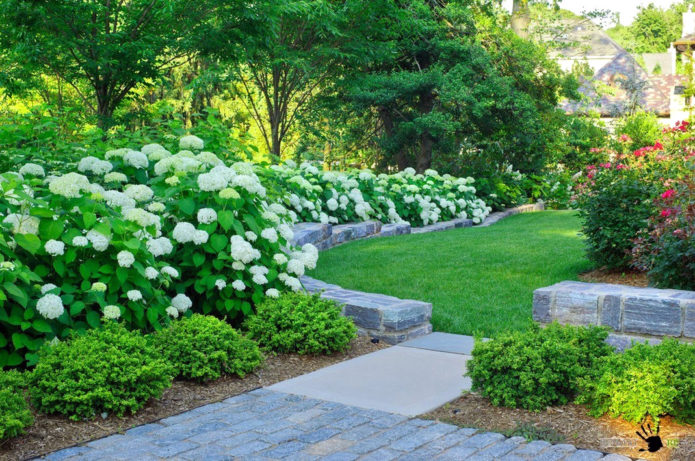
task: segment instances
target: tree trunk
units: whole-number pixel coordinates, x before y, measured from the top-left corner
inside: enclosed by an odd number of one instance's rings
[[[420,146],[417,161],[417,171],[421,173],[430,168],[432,161],[432,152],[434,143],[434,139],[429,131],[424,131],[420,136]],[[421,94],[418,106],[419,114],[423,115],[431,113],[434,107],[435,101],[435,96],[430,90],[425,93]]]
[[[379,107],[379,116],[382,122],[386,136],[390,138],[394,136],[395,129],[392,115],[388,108],[384,107]],[[406,151],[403,146],[400,146],[398,150],[392,154],[396,162],[399,172],[408,167]]]
[[[528,6],[528,0],[514,0],[513,4],[511,20],[511,29],[521,38],[528,39],[528,28],[530,21],[530,12]]]

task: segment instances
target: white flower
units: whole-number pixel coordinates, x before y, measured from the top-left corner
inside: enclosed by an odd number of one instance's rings
[[[3,261],[1,262],[0,263],[0,271],[14,271],[15,267],[15,264],[10,261]]]
[[[293,239],[294,235],[292,228],[286,224],[285,225],[284,223],[279,225],[277,230],[280,234],[285,240],[290,241]]]
[[[223,279],[217,279],[215,282],[215,286],[220,290],[224,289],[226,286],[227,285],[225,280]]]
[[[209,172],[211,173],[203,173],[198,176],[197,181],[200,190],[205,191],[216,191],[221,190],[227,187],[228,183],[227,179],[221,174],[217,173]]]
[[[235,290],[240,291],[244,291],[246,287],[246,286],[242,280],[235,280],[232,284],[232,286]]]
[[[246,266],[243,262],[239,261],[234,261],[232,264],[232,268],[235,270],[240,270],[238,271],[245,270]]]
[[[157,278],[159,274],[157,270],[153,267],[147,267],[145,270],[145,277],[149,280],[153,280]]]
[[[339,204],[338,203],[334,198],[330,198],[326,203],[327,206],[330,211],[334,211],[338,208]]]
[[[75,198],[80,197],[81,191],[89,189],[89,180],[85,176],[72,172],[65,175],[57,177],[51,180],[49,184],[49,189],[52,193],[63,196],[67,198]]]
[[[104,175],[104,182],[109,183],[120,183],[127,182],[128,180],[127,176],[125,174],[118,172],[111,172]]]
[[[172,306],[170,306],[166,308],[165,311],[167,314],[168,315],[173,318],[178,318],[179,314],[178,310],[174,307]]]
[[[278,235],[275,229],[271,228],[266,228],[261,232],[261,236],[270,242],[273,243],[277,242],[278,238]]]
[[[142,293],[138,290],[128,290],[126,294],[129,300],[135,302],[139,301],[143,299]]]
[[[49,319],[53,319],[57,318],[64,313],[64,307],[62,301],[60,297],[54,294],[46,294],[37,301],[36,309],[43,317]]]
[[[210,152],[202,152],[195,157],[199,162],[205,165],[213,167],[216,166],[225,165],[214,153]]]
[[[300,291],[302,288],[301,282],[298,278],[286,276],[283,281],[285,285],[292,289],[294,291]]]
[[[108,248],[109,244],[109,238],[98,232],[99,231],[91,230],[87,233],[86,237],[92,244],[93,248],[97,251],[102,252]]]
[[[12,225],[13,233],[18,234],[30,234],[37,235],[38,233],[40,221],[37,217],[17,214],[10,214],[4,218],[3,223],[8,223]]]
[[[193,236],[193,243],[196,245],[206,244],[209,238],[209,234],[206,231],[202,230],[196,230]]]
[[[140,208],[134,208],[127,210],[124,214],[125,219],[129,221],[137,223],[140,227],[146,228],[154,226],[155,230],[161,230],[161,222],[160,217],[145,210]]]
[[[280,292],[276,289],[275,288],[271,288],[265,291],[266,296],[273,298],[277,298],[280,296]]]
[[[91,287],[91,291],[101,292],[105,292],[107,288],[107,285],[102,282],[94,282]]]
[[[123,148],[119,148],[121,149],[117,149],[106,151],[105,156],[107,160],[111,158],[121,158],[131,149]]]
[[[219,193],[220,198],[225,199],[236,199],[240,198],[240,197],[239,193],[235,190],[231,188],[226,188],[222,190]]]
[[[148,155],[152,153],[161,151],[166,150],[164,147],[159,144],[153,143],[152,144],[148,144],[143,146],[140,150],[143,154]]]
[[[173,278],[177,278],[179,275],[179,271],[174,268],[170,266],[166,266],[161,269],[161,273],[168,275]]]
[[[148,167],[149,163],[147,156],[141,152],[130,150],[123,156],[123,160],[125,164],[135,167],[137,169],[145,169]]]
[[[121,251],[117,254],[117,258],[119,266],[127,268],[131,266],[135,261],[135,257],[134,256],[131,252],[124,250],[122,251]]]
[[[304,275],[305,266],[303,262],[299,259],[290,259],[287,264],[287,270],[289,273],[293,273],[297,275],[297,276],[301,276]]]
[[[260,253],[252,247],[250,243],[246,242],[240,235],[235,235],[230,238],[231,246],[231,255],[235,261],[240,261],[245,264],[249,263],[255,259],[260,258]]]
[[[191,299],[184,294],[177,294],[171,301],[173,306],[177,309],[179,313],[185,313],[192,305]]]
[[[19,175],[28,175],[35,176],[44,177],[45,175],[44,169],[39,165],[32,163],[27,163],[19,169]]]
[[[46,242],[44,246],[46,252],[50,255],[55,257],[64,254],[65,244],[61,241],[51,239]]]
[[[308,243],[302,246],[302,252],[300,258],[304,264],[305,267],[309,269],[314,269],[318,260],[319,255],[318,250],[314,245]]]
[[[92,156],[88,156],[81,159],[78,165],[77,169],[81,172],[91,172],[97,175],[103,175],[110,172],[113,168],[113,165],[108,161],[102,160]]]
[[[245,234],[246,239],[251,242],[255,242],[257,240],[257,236],[254,232],[250,231],[246,231]]]
[[[159,202],[152,202],[147,206],[147,210],[150,212],[155,213],[160,213],[164,211],[165,211],[166,207],[163,203]]]
[[[288,261],[287,256],[281,253],[277,253],[279,254],[275,254],[273,258],[275,262],[279,265],[281,265],[287,262]]]
[[[184,243],[193,242],[196,231],[196,228],[191,223],[185,222],[178,222],[173,231],[172,235],[175,240],[180,243]]]
[[[147,240],[146,245],[148,250],[154,257],[158,257],[163,255],[167,255],[171,253],[173,249],[173,245],[169,239],[165,237],[159,237],[161,238]]]
[[[151,188],[145,185],[137,184],[139,185],[132,185],[128,186],[125,190],[125,195],[133,199],[138,202],[143,202],[151,200],[154,194]]]
[[[56,285],[50,283],[43,285],[41,288],[41,294],[46,294],[46,293],[55,289],[58,288]]]
[[[120,207],[123,212],[131,209],[135,207],[136,203],[134,199],[119,191],[113,190],[108,190],[103,193],[103,196],[108,206],[115,208]]]
[[[202,150],[204,147],[204,141],[198,137],[193,135],[187,135],[180,138],[179,143],[179,148],[183,150],[187,149],[196,150]]]
[[[165,182],[166,184],[172,186],[178,185],[180,182],[179,178],[176,176],[172,176],[167,178],[166,177]]]
[[[213,223],[217,221],[217,214],[215,210],[211,208],[202,208],[198,211],[197,216],[198,222],[202,224],[209,224]]]
[[[103,310],[103,314],[104,318],[111,320],[117,319],[121,317],[121,312],[119,307],[115,305],[106,305]]]

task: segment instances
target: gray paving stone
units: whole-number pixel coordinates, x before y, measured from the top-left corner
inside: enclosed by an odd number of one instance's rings
[[[480,433],[473,436],[461,443],[462,447],[471,448],[482,449],[505,438],[502,434],[495,433],[489,432],[484,433]]]
[[[597,451],[587,450],[578,450],[573,453],[568,457],[567,456],[566,461],[597,461],[603,457],[603,453]]]
[[[536,455],[540,453],[551,445],[549,442],[536,440],[538,441],[532,441],[526,444],[527,445],[522,445],[518,448],[514,450],[512,454],[531,457]]]
[[[265,457],[278,459],[287,457],[300,451],[307,447],[308,444],[303,442],[297,441],[288,441],[280,444],[268,450],[262,452],[261,455]]]
[[[355,461],[359,456],[351,453],[343,452],[338,452],[320,458],[324,461]]]
[[[152,449],[148,451],[148,453],[156,456],[165,458],[172,457],[185,452],[193,449],[199,447],[199,445],[195,443],[187,441],[181,441],[162,446],[158,446],[154,445]]]
[[[409,452],[436,439],[452,432],[458,429],[454,426],[445,424],[435,424],[416,431],[409,435],[405,436],[391,444],[392,448],[406,452]]]
[[[631,458],[622,455],[616,454],[606,454],[602,459],[602,461],[631,461]]]
[[[388,448],[382,448],[366,455],[361,458],[361,460],[368,461],[388,461],[396,459],[404,453]]]
[[[470,336],[458,335],[439,332],[436,332],[400,343],[399,346],[406,347],[411,347],[458,354],[471,355],[474,344],[474,338]]]
[[[271,446],[269,443],[260,441],[251,441],[247,443],[244,443],[235,447],[226,449],[227,454],[233,456],[244,456],[253,454],[261,451]]]
[[[233,448],[249,443],[258,441],[263,443],[263,439],[270,436],[259,436],[259,434],[252,432],[244,432],[228,438],[221,438],[214,442],[216,444],[228,448]],[[270,443],[266,442],[266,446],[272,445]]]
[[[225,449],[216,445],[209,444],[202,446],[178,455],[177,458],[193,461],[198,461],[202,460],[209,461],[211,460],[216,461],[224,461],[234,459],[231,455],[227,454]]]
[[[91,450],[90,448],[83,446],[78,446],[60,450],[49,454],[42,459],[52,461],[60,461],[83,454]]]
[[[321,441],[326,440],[340,433],[340,430],[331,428],[323,428],[315,431],[299,435],[297,438],[298,441],[309,443],[316,443]]]
[[[457,445],[450,448],[434,459],[441,460],[447,460],[456,461],[468,458],[474,454],[477,450],[476,448],[465,447],[461,445]]]

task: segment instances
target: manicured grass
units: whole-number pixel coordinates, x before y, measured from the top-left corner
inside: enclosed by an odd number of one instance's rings
[[[465,334],[482,334],[491,338],[504,330],[522,330],[527,328],[531,319],[533,290],[564,280],[577,280],[577,274],[592,267],[584,255],[583,240],[579,235],[580,223],[575,213],[570,211],[549,211],[512,216],[486,228],[467,228],[433,233],[371,239],[352,242],[321,253],[317,267],[310,276],[351,289],[431,302],[433,306],[433,324],[435,331]]]

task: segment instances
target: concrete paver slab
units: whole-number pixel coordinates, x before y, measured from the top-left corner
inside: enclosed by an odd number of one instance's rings
[[[406,347],[396,346],[336,364],[320,370],[273,385],[268,388],[275,391],[306,396],[313,398],[336,402],[357,407],[385,411],[409,416],[413,416],[428,412],[460,396],[462,391],[470,389],[471,383],[469,378],[464,377],[466,363],[471,356]]]
[[[410,347],[457,354],[471,355],[474,344],[474,337],[440,332],[435,332],[430,334],[412,339],[399,344],[399,346]],[[484,337],[483,341],[489,340]]]

